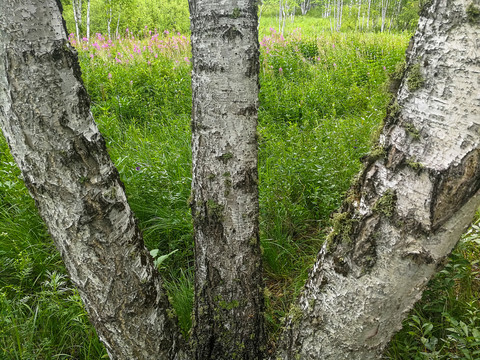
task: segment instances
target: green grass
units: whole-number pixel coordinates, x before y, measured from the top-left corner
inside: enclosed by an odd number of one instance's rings
[[[409,37],[405,35],[365,33],[331,33],[314,26],[316,19],[305,18],[301,29],[288,29],[284,37],[266,27],[261,30],[261,84],[259,118],[259,156],[261,241],[265,271],[268,331],[274,336],[281,328],[281,320],[301,287],[330,226],[329,216],[338,206],[354,175],[360,168],[359,159],[368,152],[372,139],[382,121],[390,97],[385,90],[388,76],[403,59]],[[92,101],[92,110],[125,185],[129,201],[138,218],[149,249],[158,249],[160,254],[172,254],[162,263],[160,271],[166,280],[166,288],[184,333],[190,330],[193,299],[193,260],[192,223],[188,205],[191,178],[190,121],[191,107],[189,38],[164,33],[140,39],[127,38],[111,43],[99,38],[89,44],[77,44],[85,82]],[[2,137],[0,147],[0,359],[100,359],[105,353],[86,317],[78,295],[69,282],[59,257],[19,177]],[[477,227],[452,256],[452,262],[437,278],[425,296],[425,300],[405,322],[405,329],[396,338],[388,352],[392,359],[430,359],[429,354],[441,348],[443,352],[462,356],[467,348],[475,357],[475,330],[478,326],[478,267],[473,261],[479,254],[473,245],[479,238]]]

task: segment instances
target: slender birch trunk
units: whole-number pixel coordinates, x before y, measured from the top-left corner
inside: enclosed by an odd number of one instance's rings
[[[370,20],[371,6],[372,0],[368,0],[368,4],[367,17],[367,27],[365,28],[369,29],[370,25]]]
[[[86,23],[86,36],[90,41],[90,0],[88,0],[87,5]]]
[[[381,5],[382,22],[381,25],[381,32],[383,32],[385,28],[385,25],[387,13],[388,8],[389,0],[382,0]]]
[[[118,39],[119,39],[120,36],[119,31],[120,22],[121,16],[121,10],[120,8],[118,15],[116,29],[115,34],[115,38]]]
[[[94,122],[89,107],[89,99],[82,82],[76,53],[69,44],[57,0],[10,0],[0,2],[0,120],[0,125],[28,188],[67,268],[70,278],[77,288],[89,314],[90,319],[112,359],[173,359],[179,356],[180,335],[158,272],[149,253],[143,244],[142,235],[127,201],[118,173],[108,156],[105,143]]]
[[[107,10],[106,9],[107,19],[107,28],[108,38],[111,39],[111,24],[113,17],[113,12],[111,0],[109,0],[109,4]]]
[[[379,359],[393,334],[401,328],[402,321],[419,298],[428,281],[443,266],[448,255],[472,220],[480,201],[480,98],[478,90],[478,75],[480,71],[479,53],[475,50],[477,41],[480,37],[480,25],[468,21],[466,10],[469,2],[465,0],[436,0],[424,13],[415,36],[402,82],[395,101],[391,104],[385,126],[377,146],[365,162],[365,168],[350,191],[341,211],[335,218],[333,229],[316,262],[298,302],[292,307],[276,359],[326,359],[330,360]]]
[[[356,29],[359,29],[361,25],[360,18],[361,20],[361,11],[362,1],[360,0],[358,0],[358,13],[357,20]]]
[[[192,147],[193,155],[192,196],[191,208],[194,221],[195,257],[195,293],[193,339],[195,359],[202,360],[215,359],[261,359],[265,340],[263,320],[263,288],[258,226],[258,209],[257,140],[256,135],[258,96],[259,49],[257,27],[257,2],[253,0],[240,0],[234,3],[226,0],[190,0],[193,61],[192,85],[193,93]]]
[[[279,0],[279,18],[278,16],[279,23],[279,27],[278,28],[280,32],[282,28],[282,22],[283,6],[283,0]],[[280,33],[283,35],[283,32]]]
[[[76,30],[77,42],[80,43],[81,37],[80,30],[81,32],[82,16],[82,0],[72,0],[72,5],[74,18],[75,26]]]
[[[336,26],[336,30],[338,33],[341,29],[342,22],[343,8],[343,0],[337,0],[337,13]]]

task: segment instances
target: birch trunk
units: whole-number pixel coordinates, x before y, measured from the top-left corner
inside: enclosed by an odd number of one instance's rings
[[[479,23],[468,22],[466,11],[469,0],[436,0],[423,14],[408,57],[408,63],[396,100],[392,104],[378,146],[365,162],[365,167],[345,202],[341,213],[336,215],[333,230],[320,254],[298,303],[292,307],[277,359],[378,359],[394,333],[401,328],[402,321],[422,293],[428,281],[444,264],[447,257],[472,219],[480,203],[480,98],[478,87],[480,68],[479,55],[477,50],[480,28]]]
[[[80,30],[81,32],[82,14],[82,7],[81,0],[72,0],[72,4],[74,19],[76,30],[77,40],[79,44],[80,42],[81,37]]]
[[[113,18],[113,12],[111,0],[109,0],[109,4],[107,10],[106,9],[107,17],[107,30],[109,41],[111,38],[111,22]]]
[[[381,25],[381,32],[383,32],[385,28],[385,25],[387,13],[388,8],[389,0],[382,0],[381,5],[382,22]]]
[[[56,0],[11,0],[0,2],[0,125],[31,194],[63,259],[72,281],[78,289],[93,324],[112,359],[174,359],[179,353],[179,333],[158,273],[148,252],[127,201],[118,173],[108,156],[104,142],[93,120],[89,107],[89,99],[83,85],[76,55],[66,38],[66,30]]]
[[[336,31],[339,32],[340,32],[342,23],[343,9],[343,0],[337,0],[337,4],[336,21]]]
[[[256,128],[258,103],[258,93],[259,49],[257,27],[257,2],[253,0],[226,1],[204,0],[190,0],[193,61],[192,85],[193,93],[192,148],[193,154],[192,199],[191,207],[194,221],[195,255],[195,289],[194,322],[192,337],[195,350],[195,359],[261,359],[264,342],[263,317],[263,289],[258,227],[257,150]]]
[[[370,25],[370,20],[371,6],[372,0],[368,0],[368,4],[367,17],[367,24],[366,28],[369,29]]]
[[[356,30],[358,30],[360,28],[361,24],[360,20],[361,18],[361,13],[362,1],[360,0],[358,0],[358,12],[356,26]]]
[[[119,31],[120,22],[121,16],[121,7],[119,10],[117,21],[116,29],[115,34],[115,38],[118,39],[119,39],[120,36]]]
[[[90,0],[88,0],[87,5],[86,22],[86,36],[90,41]]]

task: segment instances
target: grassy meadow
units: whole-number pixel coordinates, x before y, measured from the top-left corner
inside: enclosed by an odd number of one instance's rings
[[[386,91],[389,75],[402,60],[411,34],[362,33],[333,33],[306,17],[288,25],[283,36],[275,30],[275,18],[263,17],[260,32],[261,57],[260,61],[259,156],[261,240],[266,282],[267,326],[272,338],[281,330],[281,319],[301,287],[330,226],[330,215],[338,206],[353,177],[360,169],[360,158],[368,152],[374,136],[381,124],[391,95]],[[70,41],[77,48],[86,86],[92,101],[92,111],[126,187],[129,202],[139,220],[148,248],[165,257],[159,266],[166,281],[167,290],[183,331],[188,336],[193,298],[193,261],[192,222],[187,202],[190,195],[191,169],[190,136],[191,96],[190,82],[191,66],[190,38],[186,34],[152,31],[147,28],[140,34],[127,32],[119,39],[112,41],[99,34],[90,40],[77,43],[72,35]],[[101,359],[107,355],[89,323],[78,294],[69,281],[59,256],[20,178],[19,172],[10,155],[5,140],[0,138],[0,359]],[[431,283],[421,303],[416,306],[388,350],[388,359],[480,359],[479,259],[480,226],[474,224],[452,255],[450,263]]]

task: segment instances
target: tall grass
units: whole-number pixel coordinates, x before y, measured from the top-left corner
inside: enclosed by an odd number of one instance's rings
[[[273,336],[280,330],[281,320],[301,286],[329,227],[329,214],[336,209],[353,176],[360,168],[359,160],[369,149],[372,135],[381,124],[389,97],[385,89],[388,75],[403,58],[409,36],[399,35],[314,32],[307,27],[294,29],[285,37],[269,27],[261,36],[259,133],[260,221],[266,285],[267,325]],[[191,179],[190,128],[191,103],[189,38],[180,34],[150,32],[147,28],[140,40],[129,33],[117,41],[109,41],[99,34],[89,42],[73,43],[78,50],[85,83],[92,100],[92,110],[125,185],[129,201],[139,220],[148,249],[158,249],[160,254],[171,254],[162,264],[160,270],[166,280],[166,288],[185,334],[190,330],[193,296],[193,260],[192,223],[188,206]],[[0,355],[8,359],[54,358],[99,359],[105,353],[86,317],[77,294],[67,279],[62,265],[23,185],[2,138],[0,144],[0,308]],[[400,335],[389,352],[393,358],[400,358],[418,348],[420,332],[412,330]],[[471,284],[475,282],[475,264],[466,269]],[[471,285],[472,292],[462,304],[478,294],[478,289]],[[458,329],[463,329],[459,318],[451,317]],[[418,316],[422,327],[427,318]],[[413,316],[405,324],[416,323]],[[455,276],[448,272],[445,277],[451,279]]]

